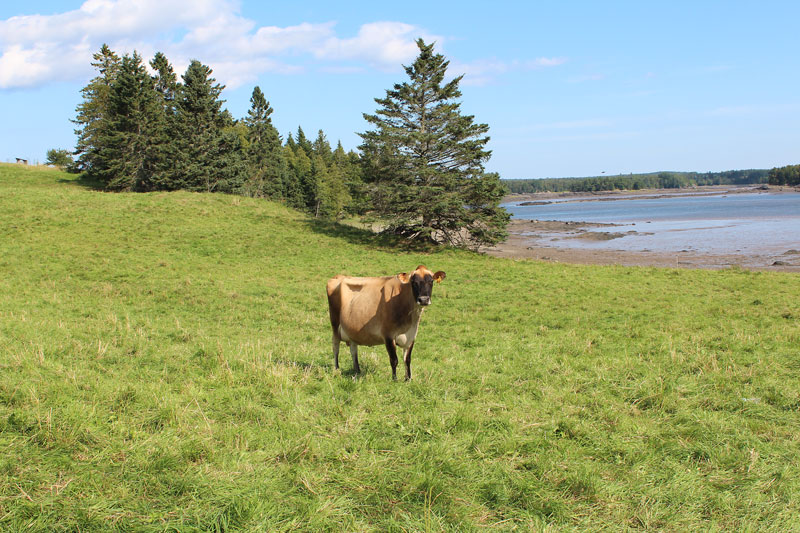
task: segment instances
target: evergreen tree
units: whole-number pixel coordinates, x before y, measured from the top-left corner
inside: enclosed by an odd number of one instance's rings
[[[126,54],[122,59],[116,77],[111,87],[105,127],[98,138],[97,160],[103,162],[95,172],[96,177],[112,190],[140,190],[147,189],[154,171],[156,147],[163,141],[164,121],[163,109],[156,94],[154,81],[147,72],[140,56],[135,51],[132,56]]]
[[[362,170],[358,154],[355,151],[345,152],[340,140],[332,155],[333,165],[335,165],[340,173],[347,192],[347,198],[346,207],[349,212],[356,214],[364,214],[368,208],[368,200],[362,177]]]
[[[449,63],[442,55],[433,53],[433,44],[428,45],[421,38],[417,42],[420,52],[413,65],[404,68],[411,81],[393,85],[393,89],[386,91],[386,97],[374,99],[381,106],[374,115],[364,114],[364,118],[376,129],[360,134],[363,140],[361,147],[365,168],[365,179],[369,181],[372,201],[376,213],[387,225],[387,230],[412,238],[473,247],[495,243],[505,238],[509,215],[498,205],[505,191],[496,174],[485,174],[484,163],[490,158],[490,151],[486,150],[488,125],[474,123],[474,117],[461,114],[458,98],[462,95],[458,87],[463,75],[445,83],[446,70]]]
[[[297,136],[296,141],[297,146],[303,149],[306,155],[310,158],[312,157],[314,152],[312,143],[308,139],[305,135],[302,127],[298,126]]]
[[[296,144],[293,137],[291,133],[288,133],[286,141],[285,146],[289,148],[294,151],[296,148]]]
[[[176,115],[171,134],[176,150],[174,156],[174,170],[167,175],[158,188],[203,191],[234,192],[242,186],[246,174],[246,167],[241,141],[234,128],[234,121],[228,112],[221,109],[223,102],[219,97],[224,87],[215,83],[215,79],[211,77],[212,69],[193,59],[183,77],[183,81],[176,99]]]
[[[247,127],[249,144],[247,150],[250,176],[245,187],[246,193],[252,196],[264,196],[276,199],[280,199],[286,197],[286,164],[279,135],[271,120],[270,116],[273,110],[260,89],[257,85],[253,91],[251,98],[251,107],[244,121]]]
[[[103,44],[99,52],[93,54],[93,67],[98,70],[99,75],[91,80],[81,91],[83,101],[76,107],[76,117],[72,122],[78,125],[74,132],[78,136],[75,152],[78,156],[77,165],[78,169],[91,173],[98,170],[99,162],[96,157],[99,148],[97,138],[102,135],[102,130],[106,127],[111,88],[120,64],[120,57],[110,49],[107,44]]]
[[[167,115],[172,115],[174,112],[174,102],[178,88],[177,77],[172,67],[164,54],[158,51],[150,63],[155,72],[154,80],[156,92],[160,95]]]
[[[293,143],[290,134],[283,148],[283,156],[286,163],[286,169],[284,187],[284,195],[286,203],[291,207],[298,209],[302,209],[306,208],[306,204],[301,177],[306,172],[304,164],[300,162],[299,158],[296,154],[297,149],[297,145]],[[303,156],[310,172],[310,162],[303,152]]]
[[[173,141],[172,136],[176,128],[176,97],[181,88],[173,68],[163,53],[157,52],[149,64],[155,71],[153,78],[154,89],[160,109],[160,116],[158,122],[152,125],[150,135],[154,137],[151,149],[151,174],[146,182],[139,184],[142,190],[163,188],[169,182],[174,171],[175,163],[177,159],[177,149]]]
[[[300,200],[301,208],[313,212],[316,206],[316,189],[313,172],[312,160],[298,142],[291,151],[291,156],[288,160],[289,171],[293,174],[293,179],[299,187],[299,191],[298,199]]]
[[[331,146],[321,128],[318,132],[318,136],[312,144],[312,149],[313,153],[320,156],[326,164],[332,163],[332,153]]]
[[[316,218],[337,219],[342,215],[349,200],[349,196],[341,170],[335,165],[328,166],[321,155],[315,153],[312,160],[310,181],[311,197],[311,211]]]

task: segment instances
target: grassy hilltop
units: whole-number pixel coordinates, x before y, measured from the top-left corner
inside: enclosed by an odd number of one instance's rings
[[[217,531],[278,530],[420,531],[502,529],[756,529],[780,531],[800,527],[800,276],[739,270],[717,271],[578,266],[497,259],[452,250],[422,255],[373,244],[360,232],[318,223],[279,205],[235,196],[185,193],[113,194],[98,192],[55,170],[0,166],[0,530],[52,531],[67,530]],[[342,351],[343,373],[333,372],[324,285],[333,274],[376,275],[408,271],[420,263],[447,273],[423,318],[413,361],[414,382],[392,382],[384,348],[361,348],[363,377],[353,377],[346,349]]]

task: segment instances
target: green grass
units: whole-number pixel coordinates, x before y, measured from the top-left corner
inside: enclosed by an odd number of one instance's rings
[[[188,193],[110,194],[92,190],[59,171],[0,165],[0,531],[225,531],[270,530],[429,531],[620,529],[784,530],[800,528],[800,275],[780,273],[579,266],[499,259],[452,251],[422,254],[373,243],[361,230],[317,223],[279,205],[240,197]],[[353,377],[345,348],[342,373],[333,371],[324,283],[334,274],[381,275],[411,270],[419,263],[447,273],[423,318],[413,360],[414,382],[393,382],[384,348],[361,348],[362,377]]]

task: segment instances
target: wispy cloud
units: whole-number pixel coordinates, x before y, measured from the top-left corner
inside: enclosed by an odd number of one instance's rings
[[[743,105],[722,106],[710,110],[705,113],[707,116],[718,117],[739,117],[765,115],[772,114],[794,112],[800,110],[800,105],[796,104],[777,104],[773,105],[767,104],[747,104]]]
[[[580,83],[596,81],[600,81],[605,79],[607,75],[600,73],[592,73],[594,74],[589,74],[573,77],[568,80],[571,83]]]
[[[527,63],[528,68],[534,68],[549,67],[558,66],[564,64],[568,59],[561,57],[545,58],[547,57],[541,57]]]
[[[93,53],[105,42],[121,53],[137,50],[147,58],[160,49],[171,60],[178,71],[182,71],[192,58],[198,58],[212,66],[219,81],[233,87],[252,81],[264,72],[295,73],[302,70],[303,58],[310,58],[325,68],[369,68],[391,70],[413,60],[417,51],[414,41],[419,36],[442,43],[443,37],[428,34],[420,27],[399,22],[386,21],[364,24],[353,38],[337,35],[335,23],[304,23],[288,27],[261,26],[241,16],[236,2],[227,0],[86,0],[79,9],[55,15],[19,16],[0,21],[0,89],[33,87],[59,81],[84,79],[92,74],[89,64]]]
[[[531,131],[542,130],[568,130],[583,129],[606,128],[614,124],[613,120],[602,118],[596,118],[592,119],[582,119],[566,121],[560,121],[547,123],[531,124],[525,128]]]
[[[532,60],[523,61],[519,60],[507,61],[495,59],[483,59],[468,63],[461,63],[455,62],[451,64],[449,71],[456,75],[464,74],[464,85],[485,85],[493,81],[500,75],[514,71],[520,71],[537,69],[542,68],[555,67],[564,64],[568,59],[559,57],[550,58],[543,57]]]

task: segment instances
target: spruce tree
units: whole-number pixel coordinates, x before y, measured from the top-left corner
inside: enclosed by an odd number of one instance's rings
[[[287,204],[291,207],[298,209],[304,209],[306,205],[301,178],[303,171],[302,166],[296,154],[297,146],[293,141],[290,133],[286,143],[283,147],[283,157],[286,164],[286,171],[284,177],[284,197]],[[306,162],[308,162],[308,158],[303,154]]]
[[[150,134],[153,138],[151,150],[151,174],[148,180],[139,185],[142,190],[152,190],[166,188],[173,174],[177,157],[177,148],[172,137],[176,128],[176,98],[181,87],[173,68],[163,53],[157,52],[149,64],[155,72],[153,79],[154,88],[160,109],[160,116],[158,122],[152,125]]]
[[[150,63],[155,72],[154,81],[155,79],[155,89],[161,98],[167,114],[170,115],[174,113],[174,102],[178,88],[177,77],[172,67],[166,57],[162,52],[157,52]]]
[[[275,199],[282,199],[288,195],[286,189],[286,164],[279,135],[271,120],[270,116],[273,110],[260,88],[256,86],[253,91],[251,98],[251,107],[244,121],[247,127],[249,178],[245,187],[245,193],[254,196],[264,196]]]
[[[342,215],[349,201],[349,195],[344,180],[343,174],[339,167],[332,165],[327,165],[321,154],[314,154],[311,164],[311,170],[310,187],[312,192],[311,211],[316,218],[337,219]]]
[[[147,72],[140,56],[135,52],[131,55],[125,55],[122,59],[116,77],[111,87],[106,120],[107,124],[97,137],[98,145],[95,158],[101,162],[95,172],[96,176],[110,190],[146,190],[154,170],[155,154],[159,143],[163,142],[164,114],[156,93],[154,81]]]
[[[305,153],[309,158],[313,157],[313,146],[310,140],[306,136],[303,131],[302,127],[298,126],[296,142],[297,146],[303,149]]]
[[[326,164],[332,162],[332,149],[323,131],[320,129],[316,138],[312,145],[312,149],[313,153],[320,156]]]
[[[78,157],[77,162],[77,168],[91,174],[95,171],[102,170],[102,164],[97,159],[97,152],[99,148],[97,138],[102,135],[102,131],[106,127],[111,88],[120,65],[120,57],[104,43],[98,53],[93,54],[93,67],[98,70],[99,75],[91,80],[81,91],[83,101],[76,107],[76,117],[72,122],[79,126],[74,130],[77,137],[75,153]]]
[[[444,82],[449,63],[442,55],[433,53],[434,46],[418,38],[419,55],[413,64],[404,68],[409,80],[386,91],[386,97],[374,99],[380,106],[375,114],[363,116],[375,129],[361,133],[365,178],[369,185],[374,212],[387,226],[387,230],[414,240],[426,240],[476,248],[482,245],[496,243],[504,238],[509,216],[499,205],[505,190],[496,174],[487,174],[483,166],[492,153],[486,149],[488,125],[476,123],[473,116],[461,114],[459,84],[463,76]]]
[[[332,159],[333,163],[341,174],[347,193],[347,198],[346,207],[349,212],[356,214],[364,214],[368,208],[368,201],[362,176],[362,168],[360,163],[360,159],[357,153],[352,151],[346,153],[340,140],[332,155]]]
[[[174,169],[166,177],[160,188],[214,192],[235,192],[242,186],[246,173],[246,168],[242,144],[234,128],[234,121],[228,112],[222,110],[223,101],[219,98],[224,86],[215,83],[215,79],[211,77],[212,69],[193,59],[183,77],[183,81],[176,99],[176,114],[171,134],[175,146]]]

